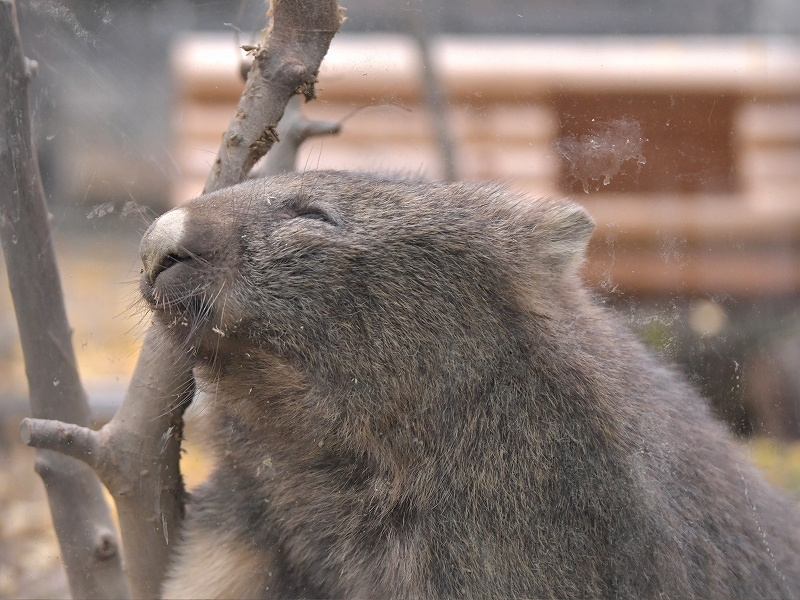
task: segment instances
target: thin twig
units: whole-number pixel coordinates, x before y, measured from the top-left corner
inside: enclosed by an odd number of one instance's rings
[[[82,461],[95,470],[104,463],[103,447],[98,444],[97,432],[90,428],[51,419],[36,419],[26,418],[21,422],[20,430],[23,443],[41,449],[53,450]]]
[[[425,100],[431,112],[431,117],[442,162],[444,180],[455,181],[459,178],[456,163],[455,146],[447,113],[448,102],[446,94],[441,84],[431,57],[431,33],[429,27],[429,16],[425,0],[420,0],[412,4],[411,17],[411,31],[420,52]]]

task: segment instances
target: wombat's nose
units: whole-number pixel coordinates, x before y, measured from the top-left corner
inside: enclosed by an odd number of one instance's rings
[[[153,282],[158,274],[176,262],[180,261],[188,256],[183,244],[183,238],[185,233],[187,214],[185,209],[179,208],[166,213],[154,222],[145,233],[140,244],[140,253],[144,268],[144,272],[149,282]]]

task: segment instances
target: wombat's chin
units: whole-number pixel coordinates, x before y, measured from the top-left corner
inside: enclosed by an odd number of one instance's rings
[[[140,285],[140,292],[153,314],[173,341],[191,355],[204,356],[220,356],[226,353],[239,333],[241,319],[237,317],[239,313],[224,291],[226,286],[200,274],[196,266],[177,263],[159,272],[153,277],[143,276]]]
[[[198,363],[214,364],[227,362],[230,356],[239,352],[246,352],[248,346],[238,337],[238,328],[236,323],[223,324],[216,319],[210,318],[211,310],[207,313],[173,309],[156,309],[153,316],[161,325],[164,331],[183,352]]]

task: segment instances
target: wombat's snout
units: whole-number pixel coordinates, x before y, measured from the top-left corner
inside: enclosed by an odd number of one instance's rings
[[[162,313],[166,318],[173,319],[178,313],[185,319],[202,314],[207,318],[213,311],[213,303],[222,296],[223,306],[227,301],[221,291],[229,287],[234,276],[238,247],[235,243],[235,221],[219,216],[214,204],[196,201],[166,213],[156,220],[145,233],[140,244],[140,251],[143,267],[139,288],[142,297],[156,313]]]
[[[140,253],[144,268],[144,275],[148,283],[152,284],[158,275],[171,266],[186,259],[190,256],[185,247],[184,239],[187,214],[185,209],[176,209],[164,214],[152,224],[143,236],[140,246]]]

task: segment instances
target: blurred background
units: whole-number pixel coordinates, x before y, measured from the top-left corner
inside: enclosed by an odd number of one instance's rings
[[[646,343],[684,370],[771,478],[800,499],[800,129],[800,0],[494,0],[342,0],[348,18],[322,66],[317,100],[302,108],[309,118],[342,122],[341,134],[308,140],[298,154],[297,169],[340,168],[381,171],[431,179],[497,180],[529,194],[568,196],[585,205],[598,223],[584,274],[602,301],[620,312]],[[136,308],[139,236],[157,214],[199,193],[243,87],[241,44],[252,43],[266,23],[262,1],[224,0],[18,0],[25,53],[40,63],[32,91],[36,138],[80,371],[98,422],[108,419],[123,397],[148,317]],[[0,597],[64,597],[67,592],[41,484],[33,471],[33,452],[19,445],[18,421],[27,414],[27,384],[3,264],[0,268]],[[201,479],[207,467],[190,428],[186,470],[190,483]]]

